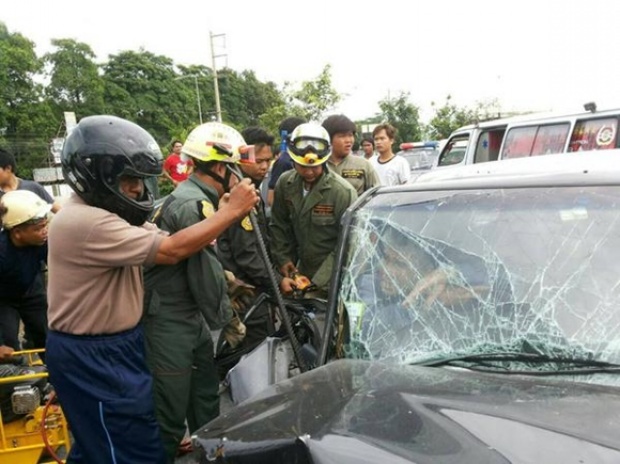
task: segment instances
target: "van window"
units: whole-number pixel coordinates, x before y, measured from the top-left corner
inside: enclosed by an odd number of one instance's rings
[[[478,139],[476,150],[474,156],[474,162],[477,163],[497,160],[498,158],[502,140],[505,132],[505,127],[502,128],[482,131]]]
[[[575,125],[568,149],[568,151],[595,150],[615,148],[617,143],[618,122],[617,118],[606,118],[604,119],[595,119],[579,120]]]
[[[562,153],[564,149],[567,140],[570,127],[570,123],[559,124],[540,126],[532,148],[531,156]]]
[[[454,137],[448,141],[442,152],[441,157],[438,162],[438,166],[447,166],[461,163],[464,159],[469,141],[469,134],[462,134]]]
[[[565,123],[536,126],[519,127],[511,128],[507,133],[502,152],[502,159],[516,158],[523,157],[558,153],[562,153],[567,139],[570,126],[570,123]]]

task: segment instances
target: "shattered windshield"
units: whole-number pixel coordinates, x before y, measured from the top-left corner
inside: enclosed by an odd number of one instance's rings
[[[615,187],[556,187],[543,188],[421,192],[392,192],[378,195],[356,213],[349,233],[348,252],[339,297],[348,313],[350,342],[347,347],[347,357],[381,360],[405,364],[424,363],[466,355],[514,353],[532,353],[551,358],[577,358],[620,364],[620,189]]]

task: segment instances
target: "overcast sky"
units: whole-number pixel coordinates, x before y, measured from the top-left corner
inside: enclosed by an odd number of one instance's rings
[[[217,60],[218,68],[227,65],[236,71],[253,70],[259,79],[282,85],[286,80],[294,84],[316,78],[326,64],[331,64],[334,88],[345,97],[338,110],[357,120],[378,113],[378,100],[410,91],[410,101],[421,108],[423,117],[429,115],[431,101],[443,103],[449,93],[456,104],[469,106],[497,98],[503,111],[554,110],[580,110],[586,101],[596,101],[599,109],[620,107],[620,67],[618,59],[620,0],[525,0],[506,2],[494,0],[385,0],[370,2],[335,0],[290,1],[272,0],[185,0],[161,1],[103,0],[1,0],[0,18],[11,32],[19,32],[35,42],[39,56],[49,51],[51,38],[71,38],[89,44],[102,62],[111,54],[140,48],[172,58],[178,64],[211,64],[209,33],[225,35],[215,40],[215,55],[227,55]]]

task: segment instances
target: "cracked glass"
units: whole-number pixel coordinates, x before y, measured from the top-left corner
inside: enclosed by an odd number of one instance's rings
[[[349,335],[345,356],[406,364],[421,364],[470,355],[523,353],[556,359],[620,363],[620,189],[616,187],[581,187],[569,187],[412,192],[393,192],[378,195],[356,212],[350,228],[347,255],[339,297],[346,309]],[[520,362],[519,370],[559,370],[567,368],[566,364]],[[619,375],[583,375],[583,381],[620,384]],[[514,363],[494,362],[492,368],[508,370],[515,367]]]

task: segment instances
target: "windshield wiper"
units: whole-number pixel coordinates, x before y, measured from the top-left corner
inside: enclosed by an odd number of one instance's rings
[[[541,376],[564,375],[586,375],[596,373],[620,373],[620,364],[612,363],[591,359],[557,356],[551,356],[540,353],[506,352],[483,353],[457,356],[432,360],[414,364],[433,367],[447,366],[461,367],[477,371],[498,373],[512,375],[536,375]],[[514,369],[514,363],[538,366],[542,364],[548,364],[544,370],[538,370],[534,367],[530,369]],[[560,369],[551,368],[559,365],[564,366]]]

